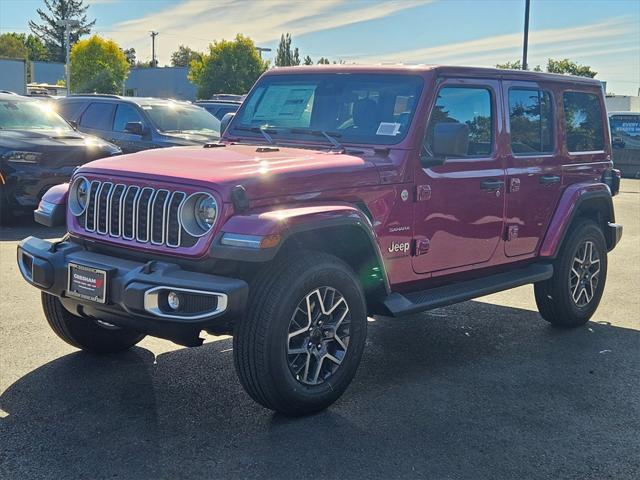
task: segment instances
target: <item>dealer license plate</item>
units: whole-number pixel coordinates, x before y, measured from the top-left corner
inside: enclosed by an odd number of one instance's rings
[[[72,296],[100,303],[105,303],[106,299],[107,278],[107,271],[91,267],[70,263],[69,268],[68,288],[67,293]]]

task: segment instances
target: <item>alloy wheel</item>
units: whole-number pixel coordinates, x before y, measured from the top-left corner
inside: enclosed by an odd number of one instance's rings
[[[598,285],[600,273],[600,256],[592,241],[585,241],[579,247],[573,260],[569,280],[569,286],[572,298],[575,304],[581,308],[587,306],[595,296]]]
[[[287,356],[289,368],[296,380],[306,385],[317,385],[327,381],[340,367],[345,358],[349,344],[351,317],[349,307],[343,295],[332,287],[324,286],[311,291],[300,301],[293,314],[289,324],[287,350]]]

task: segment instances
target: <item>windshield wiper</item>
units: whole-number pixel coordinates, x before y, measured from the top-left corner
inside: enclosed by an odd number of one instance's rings
[[[238,127],[233,127],[237,130],[244,131],[248,131],[256,133],[260,133],[266,139],[269,144],[275,144],[275,142],[271,136],[267,131],[267,127],[250,127],[236,126]],[[273,130],[270,131],[273,133],[278,133]]]
[[[345,147],[335,138],[337,137],[341,137],[341,134],[337,132],[329,132],[318,130],[313,130],[296,128],[292,128],[289,132],[296,134],[307,134],[317,136],[322,136],[328,140],[332,145],[335,148],[342,152],[346,151]]]

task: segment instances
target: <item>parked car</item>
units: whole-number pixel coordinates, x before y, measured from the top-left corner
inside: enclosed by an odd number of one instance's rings
[[[68,123],[52,110],[47,103],[28,97],[11,94],[0,93],[0,222],[5,222],[15,216],[35,209],[44,192],[52,186],[69,180],[75,167],[92,160],[121,153],[119,148],[98,138],[75,131]]]
[[[622,171],[622,176],[630,178],[640,178],[640,112],[621,111],[621,112],[608,112],[612,140],[614,165]]]
[[[608,254],[621,238],[622,227],[615,222],[612,198],[618,191],[620,173],[612,169],[610,141],[601,83],[591,79],[530,72],[456,67],[391,67],[335,66],[282,68],[263,74],[216,145],[149,152],[93,162],[77,170],[69,187],[59,187],[44,197],[42,212],[66,210],[69,238],[54,243],[29,237],[19,245],[18,262],[25,280],[42,290],[44,314],[54,331],[69,344],[88,351],[111,352],[127,349],[149,334],[189,346],[201,345],[200,331],[233,335],[234,363],[244,389],[262,406],[297,416],[323,409],[340,397],[354,376],[364,349],[368,316],[379,314],[400,317],[531,283],[542,318],[564,329],[585,324],[595,312],[605,288]]]
[[[217,95],[213,95],[211,99],[197,101],[196,104],[206,109],[210,113],[215,116],[218,120],[222,120],[227,113],[235,113],[242,103],[244,96],[240,95],[222,94]]]
[[[187,102],[154,98],[127,97],[114,95],[74,95],[58,100],[58,110],[64,118],[76,125],[79,130],[96,135],[119,146],[126,154],[152,148],[205,144],[220,139],[220,121],[207,113],[204,109]]]

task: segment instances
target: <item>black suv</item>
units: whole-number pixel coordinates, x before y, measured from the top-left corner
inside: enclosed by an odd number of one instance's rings
[[[197,101],[196,104],[206,109],[210,113],[220,120],[228,113],[235,113],[243,102],[245,95],[221,94],[213,95],[211,99]]]
[[[220,135],[220,122],[204,109],[187,102],[155,98],[123,97],[125,96],[89,94],[85,95],[74,95],[59,99],[57,108],[61,115],[81,131],[99,136],[117,145],[126,153],[130,153],[153,148],[202,144],[217,141]]]

